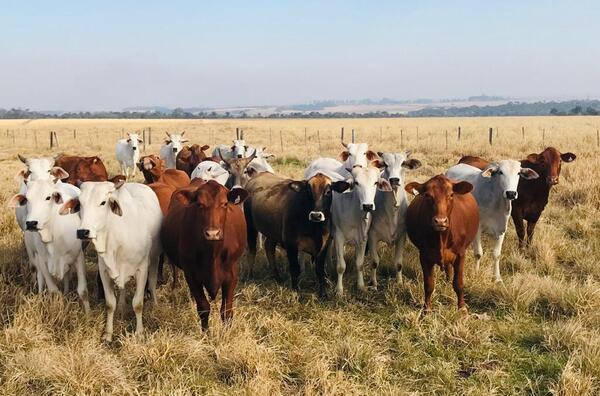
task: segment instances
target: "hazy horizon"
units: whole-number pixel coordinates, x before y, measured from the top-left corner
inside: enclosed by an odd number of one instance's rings
[[[600,46],[596,45],[600,29],[594,18],[600,14],[600,4],[590,1],[573,3],[533,1],[524,4],[514,1],[491,4],[468,0],[449,3],[423,2],[316,2],[229,2],[225,4],[198,4],[188,1],[160,2],[107,2],[97,9],[88,4],[59,1],[51,4],[39,1],[4,4],[0,19],[0,31],[5,39],[0,41],[0,108],[18,107],[39,110],[118,110],[128,107],[160,106],[171,107],[222,107],[296,104],[328,99],[390,98],[394,99],[443,98],[462,98],[482,94],[515,98],[580,99],[600,97],[598,82]]]

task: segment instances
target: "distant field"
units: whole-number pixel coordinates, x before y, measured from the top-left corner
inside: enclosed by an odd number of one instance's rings
[[[512,118],[453,118],[280,120],[0,120],[0,188],[0,322],[0,394],[220,394],[225,393],[270,394],[542,394],[579,395],[600,393],[600,180],[600,151],[597,140],[598,117],[516,117]],[[348,265],[344,299],[317,300],[314,268],[309,264],[302,276],[300,294],[272,281],[263,252],[259,252],[257,270],[251,279],[243,274],[235,302],[233,326],[224,329],[214,308],[209,333],[201,333],[194,305],[184,284],[174,291],[162,286],[157,307],[147,303],[144,316],[147,332],[143,340],[133,336],[133,312],[129,306],[124,319],[115,322],[115,342],[107,347],[100,343],[105,308],[93,298],[91,315],[86,319],[74,298],[37,297],[31,287],[20,231],[6,202],[19,189],[12,177],[23,167],[15,155],[36,156],[64,153],[101,155],[113,175],[117,170],[113,144],[124,133],[151,129],[152,144],[146,144],[145,153],[157,153],[166,132],[185,131],[191,142],[213,145],[232,141],[236,127],[244,130],[246,141],[276,154],[273,165],[282,174],[299,178],[308,161],[318,156],[337,156],[341,150],[339,128],[344,127],[347,142],[354,128],[357,141],[367,142],[374,151],[410,150],[424,165],[415,172],[407,172],[406,181],[423,181],[453,165],[464,154],[474,154],[493,159],[519,159],[548,145],[578,154],[575,162],[563,165],[560,184],[554,188],[530,249],[519,252],[512,223],[504,245],[501,269],[505,284],[492,282],[490,243],[485,241],[481,272],[474,272],[472,251],[468,254],[465,279],[466,301],[471,311],[468,319],[458,316],[452,287],[439,272],[431,315],[419,317],[423,297],[421,272],[414,246],[407,244],[403,286],[396,286],[388,248],[383,248],[379,291],[357,292],[353,265]],[[96,267],[92,256],[88,256],[88,279],[93,297]],[[59,147],[49,150],[49,131],[56,131]],[[488,145],[488,128],[493,128],[493,146]],[[287,262],[281,255],[279,265],[287,271]],[[457,140],[457,127],[461,126],[461,141]]]

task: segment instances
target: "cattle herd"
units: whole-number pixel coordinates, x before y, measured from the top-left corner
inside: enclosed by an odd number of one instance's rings
[[[106,320],[103,340],[111,342],[117,290],[122,305],[127,281],[136,281],[132,304],[136,317],[136,334],[143,331],[142,312],[146,294],[156,303],[156,286],[162,282],[164,260],[172,265],[174,287],[181,269],[195,301],[203,330],[208,328],[210,305],[206,293],[212,300],[222,290],[221,318],[226,321],[232,318],[234,295],[239,276],[240,257],[247,251],[247,270],[251,275],[261,234],[268,263],[279,280],[279,271],[275,261],[277,245],[286,252],[293,289],[297,289],[301,270],[299,254],[309,255],[314,263],[320,296],[327,295],[326,264],[335,257],[337,276],[336,293],[341,296],[346,265],[344,254],[346,243],[354,246],[358,290],[366,290],[363,272],[365,254],[373,257],[370,278],[371,286],[377,288],[378,245],[381,240],[392,247],[398,283],[402,283],[402,266],[406,237],[417,247],[423,272],[425,313],[429,310],[435,282],[433,265],[437,264],[453,282],[459,310],[466,312],[463,290],[464,263],[467,247],[472,244],[478,269],[482,254],[481,233],[486,233],[493,239],[494,279],[501,282],[500,263],[502,245],[511,215],[522,248],[531,242],[537,222],[548,201],[550,188],[558,183],[562,163],[574,161],[577,156],[549,147],[522,160],[500,160],[493,162],[474,156],[462,157],[455,166],[425,182],[405,182],[405,172],[422,166],[409,152],[374,152],[364,143],[344,143],[340,159],[317,158],[305,170],[303,180],[294,180],[274,172],[265,149],[247,146],[242,134],[230,145],[219,145],[208,155],[209,145],[188,145],[183,133],[168,134],[159,154],[140,157],[140,137],[134,133],[116,143],[116,157],[122,174],[110,178],[100,157],[67,156],[28,158],[18,155],[26,167],[16,175],[21,191],[9,201],[23,232],[25,246],[38,292],[58,292],[60,283],[67,294],[71,275],[77,276],[77,292],[85,313],[90,309],[83,252],[90,243],[98,254],[98,290],[106,305]],[[143,173],[144,183],[129,182],[138,168]],[[405,192],[415,196],[410,203]]]

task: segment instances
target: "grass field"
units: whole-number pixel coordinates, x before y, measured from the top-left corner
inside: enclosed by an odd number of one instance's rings
[[[516,118],[273,120],[70,120],[0,121],[0,188],[0,325],[0,394],[222,394],[227,393],[266,394],[537,394],[582,395],[600,393],[600,180],[600,154],[595,135],[600,119],[592,117],[526,117]],[[91,316],[85,317],[74,297],[36,296],[31,285],[20,231],[6,202],[18,189],[13,177],[22,167],[15,154],[30,156],[55,153],[100,154],[113,175],[117,170],[113,145],[124,132],[152,130],[152,145],[146,145],[146,153],[157,153],[165,131],[185,131],[192,142],[210,144],[230,142],[239,126],[250,144],[265,146],[278,157],[272,162],[277,172],[299,178],[306,163],[317,155],[336,156],[341,150],[339,135],[341,126],[378,151],[410,150],[424,165],[405,179],[421,181],[444,171],[466,153],[491,158],[522,158],[549,145],[578,154],[575,162],[563,166],[560,184],[552,190],[550,202],[538,226],[533,247],[519,252],[512,223],[504,245],[501,267],[504,285],[492,282],[490,243],[484,240],[482,271],[474,272],[472,251],[467,254],[465,288],[470,314],[466,319],[457,314],[454,291],[439,271],[432,313],[422,319],[420,309],[423,299],[421,272],[414,246],[406,245],[404,285],[396,286],[388,248],[383,248],[379,291],[357,292],[353,268],[349,262],[344,299],[317,300],[314,269],[308,265],[302,276],[300,293],[291,291],[288,284],[274,283],[260,251],[254,278],[243,276],[236,295],[234,320],[230,328],[221,325],[217,309],[212,310],[210,331],[203,334],[185,283],[173,292],[168,286],[160,288],[158,305],[145,304],[146,335],[142,338],[133,337],[134,319],[129,302],[124,318],[115,322],[116,341],[107,347],[99,342],[104,320],[104,306],[93,299]],[[91,255],[87,260],[92,296],[96,266]],[[49,130],[56,131],[60,147],[49,150]],[[488,128],[493,127],[494,145],[488,144]],[[287,261],[280,256],[279,266],[287,272]],[[461,140],[457,142],[457,127],[461,125]]]

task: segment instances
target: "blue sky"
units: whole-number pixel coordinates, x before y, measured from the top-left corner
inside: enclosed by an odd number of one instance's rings
[[[149,105],[182,106],[211,106],[300,103],[320,99],[459,97],[481,94],[545,98],[600,97],[600,5],[598,1],[295,1],[139,1],[0,1],[0,107],[20,106],[35,109],[94,110]]]

